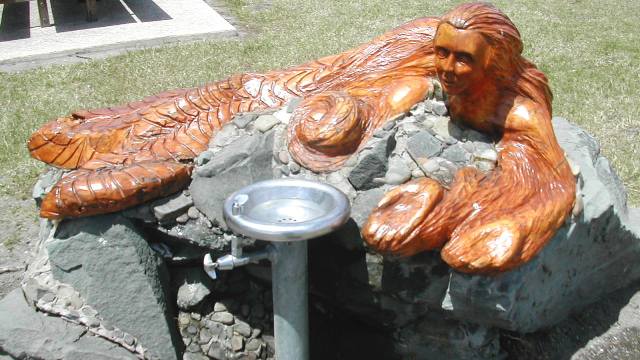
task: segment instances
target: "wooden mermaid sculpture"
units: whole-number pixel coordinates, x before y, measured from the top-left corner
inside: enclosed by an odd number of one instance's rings
[[[489,4],[462,4],[441,18],[422,18],[408,23],[357,48],[285,70],[258,74],[242,74],[198,88],[172,91],[121,107],[77,112],[48,123],[32,135],[28,145],[32,156],[60,168],[71,169],[43,200],[40,216],[52,219],[81,216],[117,211],[180,190],[190,182],[190,160],[206,149],[211,136],[239,113],[283,106],[294,97],[303,97],[289,124],[288,143],[290,153],[298,163],[316,172],[336,171],[352,154],[356,153],[385,121],[407,111],[434,89],[430,78],[438,78],[448,97],[451,119],[498,138],[499,159],[496,169],[486,175],[471,167],[459,170],[449,190],[430,178],[415,179],[390,191],[372,212],[361,233],[366,242],[377,251],[408,256],[424,250],[441,248],[442,259],[459,271],[475,273],[493,273],[511,269],[533,258],[569,216],[575,197],[575,179],[551,128],[551,94],[544,74],[521,56],[522,44],[518,31],[507,17]]]

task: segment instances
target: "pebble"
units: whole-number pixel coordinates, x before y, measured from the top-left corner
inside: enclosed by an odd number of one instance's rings
[[[206,328],[202,328],[199,334],[198,343],[201,344],[207,344],[212,338],[212,334],[210,330]]]
[[[214,312],[220,312],[227,311],[227,309],[226,305],[220,302],[216,302],[214,305]]]
[[[432,112],[440,116],[445,116],[448,114],[448,110],[445,104],[446,103],[441,102],[437,101],[439,102],[433,102],[432,108]]]
[[[461,138],[462,130],[456,125],[452,122],[446,117],[438,117],[435,122],[433,128],[436,134],[440,136],[445,139],[448,137]]]
[[[441,142],[436,138],[432,135],[426,131],[421,131],[410,137],[407,143],[407,151],[411,156],[414,160],[418,158],[429,158],[440,154],[443,150],[443,146]]]
[[[257,338],[261,335],[262,331],[262,330],[258,328],[254,328],[252,331],[251,336],[251,338]]]
[[[192,340],[190,337],[183,337],[183,342],[185,346],[187,346],[191,344]]]
[[[193,206],[193,201],[190,197],[180,194],[179,196],[172,198],[167,202],[157,206],[153,207],[154,214],[157,220],[161,222],[169,221],[176,218],[190,207]]]
[[[425,174],[421,169],[417,168],[412,171],[411,174],[413,178],[417,178],[424,177],[425,175]]]
[[[123,340],[127,345],[133,345],[135,341],[135,339],[132,335],[128,334],[125,334]]]
[[[301,170],[301,166],[295,162],[292,161],[289,165],[289,170],[290,168],[291,173],[296,174],[298,174]]]
[[[288,176],[289,176],[291,172],[289,167],[286,165],[284,165],[280,167],[280,171],[283,175]]]
[[[178,317],[178,321],[180,325],[185,326],[189,325],[190,321],[190,315],[186,313],[181,312]]]
[[[193,353],[200,352],[201,350],[200,346],[197,343],[193,342],[187,347],[187,351]]]
[[[497,157],[498,155],[496,151],[492,149],[488,149],[478,152],[474,153],[474,156],[479,159],[495,162],[497,161]]]
[[[246,322],[241,321],[237,321],[235,325],[233,326],[234,330],[234,331],[243,336],[247,337],[251,336],[252,333],[251,328]]]
[[[443,151],[441,156],[453,162],[458,163],[465,163],[470,160],[471,156],[464,148],[464,147],[459,144],[455,144],[447,148]]]
[[[97,327],[100,325],[100,321],[97,318],[93,317],[88,317],[86,320],[86,325],[92,328]]]
[[[41,301],[44,303],[50,303],[54,301],[56,296],[51,293],[47,293],[41,297],[40,300]]]
[[[287,164],[289,163],[289,154],[287,150],[280,150],[278,153],[278,159],[281,163],[286,165]]]
[[[183,310],[186,310],[194,307],[201,303],[211,292],[207,287],[207,286],[200,282],[196,282],[190,283],[185,282],[179,286],[176,298],[176,302],[179,308]],[[192,313],[191,316],[193,319],[198,321],[201,319],[201,315],[197,313]]]
[[[191,325],[187,327],[186,332],[191,335],[196,335],[198,332],[197,326]]]
[[[471,142],[464,142],[460,144],[466,151],[471,153],[475,152],[476,149],[473,143]]]
[[[432,115],[429,115],[425,116],[421,123],[424,128],[427,129],[432,129],[434,126],[437,119],[437,117]]]
[[[223,324],[229,325],[233,324],[234,320],[234,318],[232,314],[228,312],[224,311],[226,312],[217,312],[212,315],[212,320]]]
[[[187,223],[190,218],[187,213],[181,215],[176,218],[176,222],[179,224],[183,224]]]
[[[410,136],[417,133],[422,130],[413,122],[407,122],[409,123],[405,123],[402,125],[402,129],[407,136]]]
[[[182,360],[209,360],[209,358],[203,354],[195,353],[188,353],[188,352],[184,354]]]
[[[280,122],[280,120],[273,115],[261,115],[255,120],[254,127],[261,132],[265,132],[269,130],[274,127],[274,126]]]
[[[238,352],[242,350],[244,346],[244,339],[242,336],[238,335],[234,335],[231,339],[231,343],[232,349],[233,351]]]
[[[493,170],[495,168],[495,164],[494,162],[484,161],[478,161],[473,164],[478,168],[478,169],[485,172]]]
[[[82,314],[87,315],[85,316],[91,317],[95,316],[99,313],[96,310],[89,306],[83,306],[80,310]]]
[[[211,346],[207,354],[210,358],[217,359],[227,359],[223,349],[217,346]]]
[[[201,320],[201,314],[194,312],[193,311],[190,315],[192,319],[193,319],[197,321]]]
[[[434,158],[427,160],[426,162],[422,164],[422,170],[427,173],[433,173],[439,170],[440,169],[440,165],[438,161]]]
[[[187,214],[189,218],[194,219],[198,219],[200,215],[200,213],[197,209],[197,208],[192,206],[192,207],[189,208]]]
[[[249,351],[256,351],[260,349],[263,343],[259,340],[254,338],[254,339],[249,340],[247,344],[246,345],[246,350]]]
[[[392,158],[389,163],[389,168],[385,176],[385,183],[392,185],[397,185],[401,184],[405,182],[411,178],[411,171],[401,158]]]

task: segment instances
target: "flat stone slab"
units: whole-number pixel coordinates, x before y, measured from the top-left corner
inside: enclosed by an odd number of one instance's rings
[[[16,289],[0,301],[0,354],[0,358],[5,358],[1,355],[7,354],[11,358],[69,359],[92,359],[111,360],[136,359],[137,357],[123,348],[102,338],[90,335],[83,326],[73,324],[57,317],[48,316],[38,312],[27,304],[21,289]]]
[[[52,26],[40,28],[36,2],[29,2],[29,28],[16,24],[12,30],[2,36],[0,43],[0,66],[40,59],[57,55],[61,56],[78,53],[82,53],[158,45],[164,43],[192,39],[201,39],[211,36],[236,35],[236,29],[213,9],[202,0],[152,0],[139,2],[97,1],[98,13],[98,21],[87,23],[84,17],[85,6],[77,2],[56,2],[52,4]],[[2,12],[7,11],[7,5],[3,5]]]

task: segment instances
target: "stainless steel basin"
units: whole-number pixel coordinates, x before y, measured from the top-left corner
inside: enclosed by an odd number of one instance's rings
[[[226,223],[235,232],[256,239],[272,241],[295,241],[311,239],[332,232],[344,224],[349,217],[350,207],[348,199],[342,192],[330,185],[303,180],[291,179],[280,179],[259,182],[248,186],[231,195],[225,202],[223,211]]]

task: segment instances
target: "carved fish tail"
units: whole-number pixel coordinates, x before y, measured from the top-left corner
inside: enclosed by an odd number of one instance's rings
[[[70,172],[58,182],[43,200],[40,211],[40,217],[52,219],[61,219],[65,217],[76,217],[93,215],[118,211],[158,197],[166,196],[184,188],[190,182],[191,167],[187,165],[173,162],[156,162],[143,162],[123,167],[112,167],[95,170],[78,170]]]

